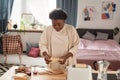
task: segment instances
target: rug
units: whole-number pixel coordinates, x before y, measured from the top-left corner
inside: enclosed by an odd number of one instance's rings
[[[19,64],[10,64],[0,63],[0,77],[13,66],[19,66]]]

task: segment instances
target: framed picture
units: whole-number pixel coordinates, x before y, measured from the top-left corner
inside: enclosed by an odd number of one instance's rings
[[[30,13],[23,13],[21,18],[25,25],[29,25],[35,23],[35,19],[33,15]]]

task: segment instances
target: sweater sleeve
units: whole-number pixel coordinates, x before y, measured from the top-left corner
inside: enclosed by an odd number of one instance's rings
[[[77,51],[80,39],[77,32],[75,28],[73,28],[71,32],[72,32],[73,35],[72,35],[70,39],[72,39],[71,42],[71,49],[70,47],[69,52],[71,52],[74,56],[77,52]]]
[[[45,30],[44,31],[41,35],[39,42],[39,47],[41,52],[40,55],[43,56],[43,52],[47,52],[48,54],[48,51],[47,44],[48,46],[47,41],[47,29]]]

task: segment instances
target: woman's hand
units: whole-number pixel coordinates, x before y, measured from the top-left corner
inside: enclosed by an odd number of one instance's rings
[[[51,62],[51,56],[46,53],[48,52],[43,52],[43,55],[47,65],[48,64]]]
[[[65,64],[65,63],[68,58],[73,56],[74,55],[70,52],[69,52],[65,55],[60,57],[59,60],[60,64]]]
[[[67,60],[66,56],[63,56],[59,58],[59,63],[61,64],[65,64],[66,60]]]

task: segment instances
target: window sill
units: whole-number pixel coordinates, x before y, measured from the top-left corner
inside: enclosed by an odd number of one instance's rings
[[[13,29],[8,29],[8,32],[37,32],[41,33],[45,30],[35,30],[33,29],[23,30],[15,29],[17,30]]]

